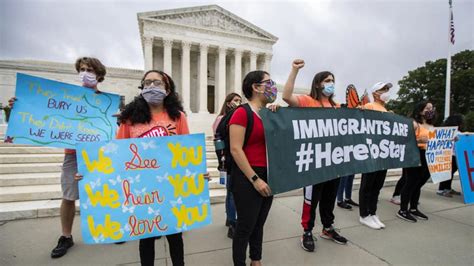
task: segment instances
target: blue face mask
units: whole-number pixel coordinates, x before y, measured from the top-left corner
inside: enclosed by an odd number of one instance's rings
[[[334,85],[334,83],[325,83],[324,85],[324,89],[322,91],[323,94],[328,97],[334,94],[335,90]]]

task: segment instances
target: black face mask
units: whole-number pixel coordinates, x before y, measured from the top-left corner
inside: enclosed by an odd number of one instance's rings
[[[431,111],[426,111],[423,116],[424,116],[425,120],[428,120],[426,121],[430,120],[434,119],[434,118],[436,114],[435,110],[429,110]]]

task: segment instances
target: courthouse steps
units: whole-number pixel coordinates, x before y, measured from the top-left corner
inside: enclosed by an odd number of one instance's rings
[[[61,199],[60,171],[64,155],[63,149],[29,146],[25,145],[7,144],[0,142],[0,221],[54,216],[58,216]],[[213,180],[209,184],[210,189],[211,203],[220,203],[224,201],[226,192],[225,188],[218,183],[217,160],[212,141],[209,137],[206,140],[206,148],[207,166]],[[384,186],[390,186],[394,185],[400,176],[400,170],[390,170]],[[301,195],[301,189],[278,195],[278,196]],[[361,177],[357,176],[354,182],[354,189],[358,189]]]

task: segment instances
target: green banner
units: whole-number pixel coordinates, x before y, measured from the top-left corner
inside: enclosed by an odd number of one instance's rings
[[[260,112],[264,125],[267,149],[268,171],[268,181],[274,195],[309,185],[325,182],[332,179],[351,174],[364,173],[387,169],[416,166],[420,164],[419,157],[412,120],[392,113],[385,113],[367,110],[340,108],[342,109],[324,108],[280,108],[276,113],[266,110]]]

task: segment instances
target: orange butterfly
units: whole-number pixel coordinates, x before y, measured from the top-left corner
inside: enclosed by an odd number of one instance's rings
[[[350,108],[357,108],[358,106],[362,106],[368,103],[369,103],[369,98],[366,90],[360,99],[357,92],[357,90],[353,84],[349,84],[346,90],[346,99],[347,107]]]

